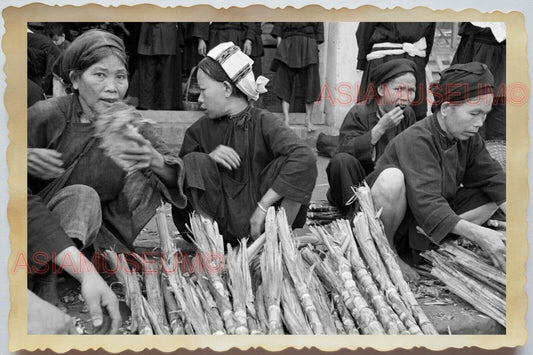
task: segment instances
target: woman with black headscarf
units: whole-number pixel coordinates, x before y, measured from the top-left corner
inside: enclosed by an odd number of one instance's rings
[[[154,214],[162,199],[183,208],[186,200],[180,188],[182,179],[182,161],[170,151],[149,125],[140,126],[137,134],[129,134],[124,138],[133,144],[118,147],[113,156],[108,156],[100,147],[102,140],[94,134],[97,121],[104,115],[113,115],[128,105],[121,103],[128,88],[126,57],[122,40],[111,33],[99,30],[91,30],[76,38],[63,54],[60,64],[59,73],[63,82],[71,88],[73,93],[37,103],[28,110],[28,220],[29,228],[28,251],[30,256],[41,253],[41,266],[56,261],[53,256],[69,247],[73,251],[91,246],[98,235],[99,243],[105,243],[105,247],[120,247],[121,243],[132,249],[134,239]],[[57,294],[54,287],[48,287],[44,295],[57,304]],[[41,218],[43,214],[52,211],[54,218]],[[54,231],[54,235],[49,235],[46,231]]]

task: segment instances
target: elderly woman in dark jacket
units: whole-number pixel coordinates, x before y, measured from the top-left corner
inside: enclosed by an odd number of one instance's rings
[[[162,199],[180,207],[185,207],[186,200],[180,189],[182,178],[182,160],[171,153],[164,143],[149,126],[140,127],[139,134],[125,137],[136,144],[119,149],[115,157],[108,157],[100,147],[101,140],[95,136],[95,123],[102,114],[111,111],[124,97],[128,87],[128,79],[125,50],[122,41],[111,33],[93,29],[78,37],[64,52],[61,63],[61,76],[63,80],[75,93],[36,103],[28,111],[28,187],[33,200],[34,196],[58,217],[57,223],[72,241],[56,241],[47,246],[45,262],[55,262],[51,254],[61,252],[65,247],[74,246],[82,249],[92,244],[99,235],[99,241],[105,240],[106,247],[125,245],[131,248],[137,235],[154,214]],[[55,287],[49,287],[41,295],[57,304]],[[39,218],[30,214],[43,209],[30,209],[28,219],[33,221]],[[128,163],[126,169],[116,164],[117,159]],[[40,253],[29,243],[28,249],[33,253]]]

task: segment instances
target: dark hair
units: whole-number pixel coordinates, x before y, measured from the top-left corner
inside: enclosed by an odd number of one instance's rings
[[[87,69],[94,64],[111,55],[115,56],[127,67],[127,57],[124,45],[120,38],[109,32],[101,30],[89,30],[78,37],[70,44],[62,55],[59,74],[60,76],[67,85],[71,85],[70,74],[72,71],[76,75],[80,75]]]
[[[241,97],[248,100],[247,96],[235,85],[231,79],[224,70],[221,65],[217,61],[210,57],[205,57],[198,64],[197,68],[202,71],[211,78],[216,81],[221,82],[227,81],[231,85],[232,89],[232,95],[234,96]]]

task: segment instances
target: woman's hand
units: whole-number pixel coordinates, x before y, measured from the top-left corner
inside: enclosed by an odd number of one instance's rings
[[[243,51],[246,55],[250,56],[252,51],[252,41],[248,39],[246,40],[245,41],[243,47]]]
[[[44,180],[48,180],[60,176],[64,172],[62,154],[53,149],[35,148],[28,148],[28,173],[33,176],[38,177]]]
[[[111,324],[108,329],[103,330],[108,334],[115,334],[117,333],[122,321],[119,308],[119,302],[115,294],[107,284],[97,272],[91,272],[86,275],[81,282],[81,293],[86,302],[93,322],[93,326],[98,327],[105,325],[104,316],[102,307],[106,309],[111,319]]]
[[[491,259],[492,263],[497,267],[504,271],[506,270],[506,260],[505,256],[506,252],[505,246],[502,240],[502,233],[489,228],[479,227],[484,229],[483,234],[478,240],[478,244],[488,255]]]
[[[165,163],[163,156],[152,146],[151,142],[139,134],[131,134],[126,136],[126,138],[135,142],[139,146],[129,145],[126,147],[118,154],[118,158],[131,163],[127,170],[128,173],[147,168],[151,168],[155,170],[163,168]]]
[[[230,170],[237,169],[240,165],[241,160],[237,152],[233,148],[223,145],[218,145],[209,155],[217,164],[222,166]]]
[[[197,50],[199,55],[200,55],[203,57],[205,57],[207,52],[207,48],[206,43],[203,39],[198,39],[198,45]]]
[[[250,218],[250,233],[253,240],[257,239],[261,234],[264,230],[265,226],[266,213],[261,209],[258,206]]]

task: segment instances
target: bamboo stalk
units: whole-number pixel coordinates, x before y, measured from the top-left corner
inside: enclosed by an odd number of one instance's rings
[[[327,247],[329,252],[325,260],[330,260],[332,265],[341,278],[345,290],[349,293],[349,297],[354,305],[357,316],[356,319],[361,329],[364,334],[385,334],[382,324],[377,319],[373,311],[359,291],[351,273],[351,267],[348,261],[342,255],[339,247],[335,246],[331,243],[331,238],[325,230],[324,228],[311,228],[311,231],[315,233],[321,237],[323,242]]]
[[[143,268],[144,272],[143,275],[145,284],[147,300],[153,310],[156,321],[154,321],[150,318],[152,325],[157,324],[154,328],[157,334],[170,334],[170,329],[164,311],[164,301],[161,288],[160,274],[161,270],[159,263],[155,260],[151,260],[144,256],[143,263]]]
[[[381,290],[385,294],[385,298],[391,307],[402,321],[411,334],[422,334],[422,330],[417,323],[410,309],[405,304],[398,291],[390,279],[385,266],[375,246],[371,236],[366,218],[362,212],[358,212],[354,218],[354,235],[366,262],[373,276],[379,285]]]
[[[263,251],[260,258],[261,274],[265,293],[264,298],[265,306],[268,317],[268,334],[283,334],[281,319],[281,310],[280,306],[281,298],[281,289],[283,277],[282,260],[281,250],[278,243],[277,232],[277,227],[275,218],[275,209],[271,206],[268,210],[265,222],[265,241]]]
[[[399,265],[396,254],[392,249],[385,235],[382,223],[376,215],[371,194],[370,189],[366,183],[362,186],[356,188],[356,194],[360,204],[361,208],[367,217],[368,222],[371,234],[378,248],[389,273],[391,279],[410,308],[424,334],[438,334],[438,333],[418,303],[410,287],[404,278]]]
[[[185,330],[184,325],[182,319],[182,311],[179,309],[175,299],[170,290],[170,286],[168,284],[168,279],[164,277],[161,278],[162,286],[162,292],[165,304],[165,308],[167,315],[168,320],[173,335],[185,334]]]
[[[294,242],[291,238],[291,234],[284,209],[280,209],[277,214],[278,234],[282,247],[282,252],[284,263],[293,282],[300,301],[314,334],[324,334],[324,330],[315,306],[304,278],[305,270],[301,257],[295,246]]]
[[[358,248],[355,242],[355,238],[348,221],[344,220],[340,220],[332,224],[332,230],[336,240],[343,239],[348,244],[345,253],[350,262],[353,272],[362,288],[368,295],[373,305],[381,324],[385,327],[387,334],[410,334],[403,323],[398,316],[386,301],[384,296],[375,283],[359,253]]]

